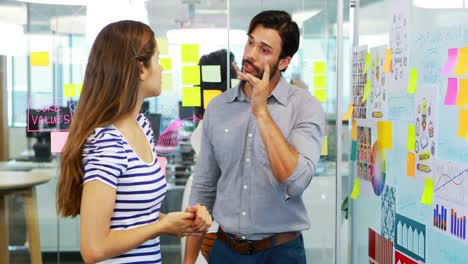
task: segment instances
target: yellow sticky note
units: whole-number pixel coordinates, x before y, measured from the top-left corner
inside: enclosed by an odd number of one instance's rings
[[[314,91],[314,95],[317,99],[318,101],[322,102],[326,102],[327,100],[327,98],[326,89],[315,89]]]
[[[392,49],[387,49],[386,51],[384,65],[384,70],[383,68],[384,73],[391,72],[392,55]]]
[[[413,151],[415,150],[416,136],[416,126],[414,125],[409,125],[408,127],[407,144],[407,150]]]
[[[171,58],[160,58],[159,61],[160,65],[162,66],[163,70],[167,71],[171,71],[172,69],[172,62]]]
[[[182,44],[181,47],[181,53],[182,63],[198,63],[199,61],[199,45],[197,44]]]
[[[351,140],[357,140],[357,122],[354,118],[352,121],[352,122]]]
[[[203,90],[203,99],[204,109],[206,109],[209,103],[213,98],[222,93],[222,91],[220,90]]]
[[[173,89],[173,85],[172,74],[162,74],[162,88],[161,86],[162,91],[169,91]]]
[[[354,180],[354,184],[353,189],[351,195],[350,194],[351,199],[357,199],[357,198],[360,193],[360,180],[359,178],[355,178]]]
[[[326,74],[326,66],[325,62],[314,62],[314,74]]]
[[[72,83],[65,83],[63,87],[63,93],[65,97],[75,97],[76,95],[76,85]]]
[[[416,156],[415,158],[415,153],[411,152],[408,152],[407,155],[407,175],[413,177],[415,176],[415,162]]]
[[[168,43],[168,39],[166,38],[157,38],[157,44],[159,52],[162,55],[169,55]]]
[[[78,91],[78,95],[80,95],[83,87],[83,83],[78,83],[78,87],[77,85]]]
[[[431,178],[424,178],[424,191],[421,198],[420,202],[427,205],[431,205],[432,203],[434,190],[434,186],[433,179]]]
[[[461,109],[459,113],[458,133],[458,137],[465,138],[468,132],[468,109]]]
[[[200,83],[200,67],[198,66],[183,66],[182,69],[182,84],[187,85],[199,85]]]
[[[466,74],[468,70],[468,47],[462,47],[464,48],[459,48],[458,56],[458,60],[455,68],[454,75],[457,76],[461,76]]]
[[[370,79],[368,79],[364,87],[364,93],[361,103],[365,102],[367,99],[370,93]]]
[[[49,56],[49,52],[31,52],[30,55],[30,62],[31,66],[49,66],[50,61]]]
[[[327,156],[328,154],[328,136],[324,136],[322,147],[321,154],[323,156]]]
[[[409,84],[408,82],[407,93],[409,94],[413,94],[416,92],[417,86],[418,74],[418,70],[416,69],[410,69]]]
[[[368,51],[366,54],[365,65],[365,67],[363,71],[363,73],[364,75],[367,71],[371,64],[371,55]]]
[[[392,148],[392,123],[389,121],[378,121],[377,124],[377,132],[378,140],[383,148],[386,149],[391,150]]]
[[[203,65],[202,67],[201,65],[202,76],[202,80],[203,82],[207,82],[220,83],[221,81],[221,69],[220,65]]]
[[[458,95],[456,101],[456,106],[467,106],[468,104],[468,79],[466,78],[462,79],[459,79],[459,84]]]
[[[320,88],[326,88],[326,76],[324,75],[315,75],[314,78],[314,87],[315,89]]]
[[[354,104],[349,104],[347,112],[346,112],[342,118],[342,120],[349,120],[349,119],[353,113],[354,106],[352,105]]]
[[[200,88],[198,87],[191,87],[189,88],[183,88],[182,91],[182,106],[184,107],[193,106],[197,107],[201,106],[201,101]]]

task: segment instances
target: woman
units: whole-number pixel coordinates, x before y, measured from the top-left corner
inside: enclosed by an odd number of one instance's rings
[[[161,94],[161,80],[162,68],[158,62],[159,54],[154,34],[150,27],[142,23],[133,21],[120,21],[106,26],[98,35],[94,43],[88,60],[83,87],[61,160],[60,176],[57,189],[57,203],[59,215],[66,217],[80,215],[80,251],[85,262],[120,263],[140,262],[153,263],[161,263],[159,234],[182,236],[186,233],[207,231],[211,223],[211,218],[205,207],[197,206],[188,209],[184,212],[176,212],[165,215],[159,212],[161,203],[165,196],[167,185],[154,150],[153,134],[147,120],[139,112],[144,99]]]

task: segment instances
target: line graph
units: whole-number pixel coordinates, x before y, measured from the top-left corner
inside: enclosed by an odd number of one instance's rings
[[[468,176],[468,168],[466,165],[453,163],[448,161],[433,159],[433,170],[434,190],[434,194],[439,197],[452,202],[459,204],[466,204],[468,201],[468,179],[464,176]]]

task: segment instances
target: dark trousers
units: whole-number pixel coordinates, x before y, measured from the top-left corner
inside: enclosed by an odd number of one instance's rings
[[[216,239],[209,255],[209,263],[212,264],[275,264],[306,264],[306,259],[302,234],[295,239],[283,244],[264,250],[256,252],[250,255],[242,255],[238,253],[219,240]]]

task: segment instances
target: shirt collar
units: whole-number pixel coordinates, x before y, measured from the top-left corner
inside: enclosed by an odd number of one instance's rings
[[[285,78],[282,75],[278,83],[269,97],[274,97],[279,103],[283,105],[287,105],[288,93],[288,89],[289,85]],[[243,81],[240,81],[236,86],[229,90],[229,94],[227,98],[226,102],[230,103],[235,101],[236,99],[240,101],[247,101],[247,97],[241,88]]]

